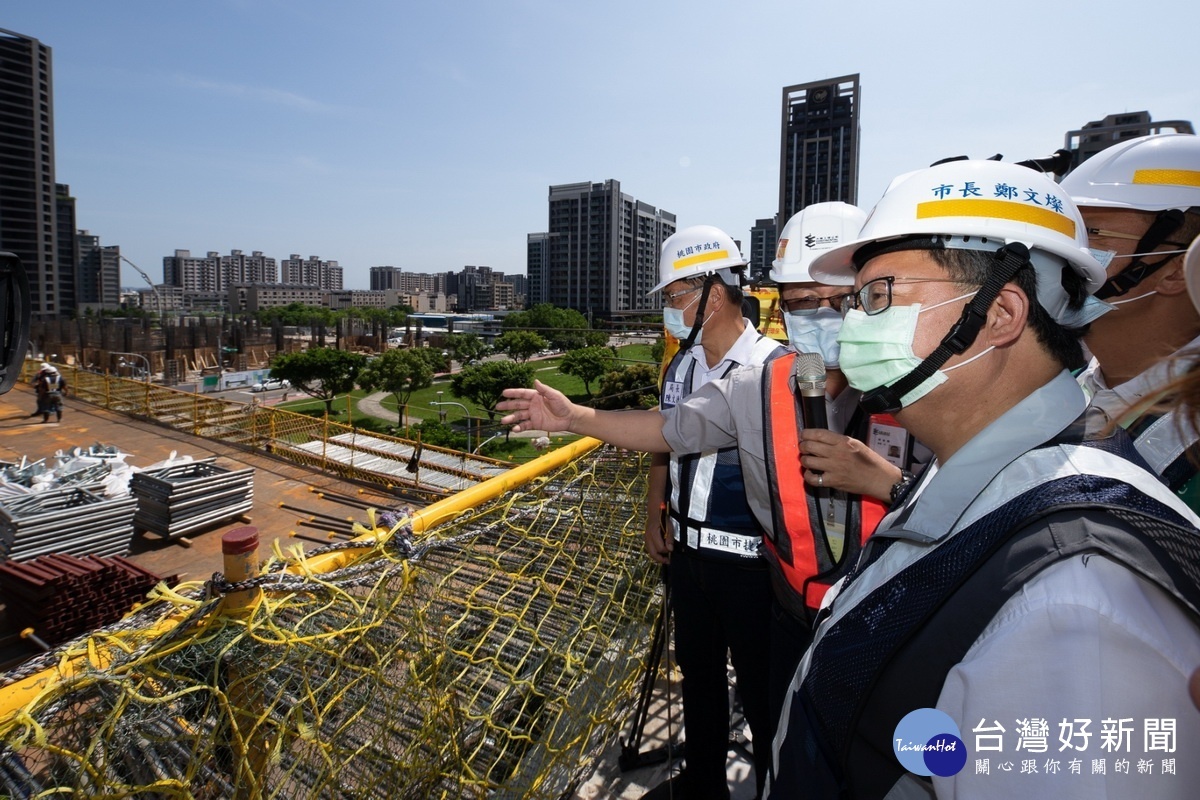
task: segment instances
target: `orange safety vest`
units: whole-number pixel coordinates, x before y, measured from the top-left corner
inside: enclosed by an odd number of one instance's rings
[[[764,537],[766,556],[771,565],[776,595],[787,610],[798,618],[811,621],[829,587],[848,572],[863,544],[876,528],[888,509],[884,503],[871,497],[848,495],[845,537],[840,559],[835,559],[826,536],[824,521],[818,505],[820,498],[830,503],[829,490],[819,490],[805,484],[801,465],[800,435],[803,419],[799,398],[789,381],[796,353],[788,353],[765,364],[763,376],[765,458],[769,483],[775,490],[771,499],[773,524]],[[848,426],[847,434],[862,439],[862,414],[856,414]]]

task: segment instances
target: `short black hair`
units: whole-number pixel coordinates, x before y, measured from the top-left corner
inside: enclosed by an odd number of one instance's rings
[[[1028,323],[1042,347],[1066,369],[1074,370],[1086,365],[1081,340],[1088,327],[1068,328],[1058,323],[1037,300],[1037,281],[1045,279],[1045,275],[1039,275],[1031,263],[1026,262],[1017,272],[1012,281],[1029,299]],[[995,266],[994,252],[956,248],[929,248],[930,257],[957,282],[971,286],[982,286]],[[1088,294],[1083,278],[1067,265],[1062,264],[1060,279],[1068,298],[1068,308],[1075,310],[1081,308]]]

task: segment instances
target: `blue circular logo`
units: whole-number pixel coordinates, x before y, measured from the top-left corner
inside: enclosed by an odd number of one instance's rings
[[[917,775],[947,777],[957,774],[966,764],[967,752],[956,723],[946,713],[930,708],[922,708],[909,713],[897,725],[893,738],[893,746],[896,757],[904,768]]]

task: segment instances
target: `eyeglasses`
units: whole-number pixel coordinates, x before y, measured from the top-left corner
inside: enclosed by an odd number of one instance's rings
[[[663,298],[666,305],[674,308],[678,307],[677,302],[682,298],[699,291],[704,287],[697,286],[692,288],[678,292],[672,293],[663,292]]]
[[[786,313],[795,313],[803,315],[810,315],[815,313],[824,303],[831,309],[840,310],[848,298],[855,294],[851,292],[825,297],[810,295],[794,297],[781,300],[780,307]]]
[[[892,289],[894,284],[925,283],[963,283],[963,281],[952,279],[922,278],[898,278],[894,276],[885,276],[865,283],[856,293],[844,295],[841,307],[842,314],[859,308],[868,315],[876,315],[890,308],[892,301]]]

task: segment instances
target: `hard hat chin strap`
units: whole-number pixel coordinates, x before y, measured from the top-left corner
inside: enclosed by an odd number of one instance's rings
[[[1174,258],[1176,254],[1171,254],[1151,263],[1144,261],[1142,257],[1135,258],[1118,274],[1110,279],[1095,292],[1096,299],[1104,299],[1125,294]],[[1151,253],[1158,247],[1167,242],[1169,237],[1183,225],[1185,213],[1177,208],[1159,211],[1154,221],[1135,247],[1134,253]]]
[[[1021,268],[1031,263],[1028,247],[1019,243],[1010,243],[996,251],[993,256],[994,264],[985,282],[964,309],[960,317],[942,339],[937,348],[910,372],[890,385],[884,386],[865,392],[860,401],[862,408],[869,414],[896,412],[902,408],[902,399],[939,370],[952,355],[961,354],[974,343],[987,318],[987,312],[1004,286],[1010,282]]]
[[[704,314],[708,298],[714,281],[718,279],[715,274],[710,274],[705,277],[701,295],[698,302],[694,323],[686,340],[680,344],[680,350],[685,351],[691,348],[700,332],[704,318]]]

